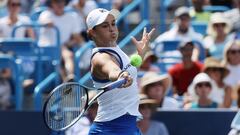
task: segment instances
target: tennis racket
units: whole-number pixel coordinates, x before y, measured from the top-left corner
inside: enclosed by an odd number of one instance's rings
[[[126,83],[126,79],[122,78],[105,86],[105,87],[100,88],[96,89],[101,91],[93,98],[89,101],[88,92],[88,90],[91,90],[95,88],[89,88],[78,83],[74,82],[64,83],[56,87],[49,95],[49,96],[46,101],[43,108],[44,121],[47,126],[52,130],[58,131],[62,131],[65,130],[70,127],[78,121],[89,107],[93,104],[95,100],[105,92],[119,87],[123,84]]]

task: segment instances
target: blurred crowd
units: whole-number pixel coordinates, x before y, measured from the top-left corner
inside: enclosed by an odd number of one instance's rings
[[[141,101],[140,106],[140,110],[143,115],[143,119],[138,122],[139,126],[144,135],[150,135],[158,133],[168,135],[167,129],[163,123],[150,121],[151,114],[156,108],[169,109],[218,108],[236,108],[240,107],[240,0],[228,0],[216,2],[218,0],[191,0],[189,5],[174,5],[174,0],[171,6],[174,10],[173,19],[169,24],[169,29],[162,33],[156,36],[156,40],[152,41],[151,48],[143,60],[142,64],[139,68],[139,94]],[[58,46],[56,40],[59,40],[61,53],[60,70],[62,82],[76,81],[74,56],[75,51],[85,45],[90,39],[87,37],[85,19],[88,13],[99,6],[99,3],[111,3],[111,7],[121,10],[134,0],[34,0],[2,0],[0,4],[0,40],[11,38],[14,27],[23,24],[29,24],[33,22],[45,25],[47,26],[42,28],[36,33],[34,28],[28,27],[19,28],[15,34],[15,38],[30,38],[37,41],[39,47]],[[0,109],[10,109],[14,107],[11,101],[11,96],[14,92],[12,73],[10,68],[2,68],[0,71]],[[28,71],[22,85],[24,89],[31,88],[36,84],[35,80],[27,77],[34,73],[36,68],[34,64],[26,64],[22,67]],[[156,47],[164,48],[164,42],[177,41],[175,49],[170,51],[170,53],[158,51]],[[228,10],[222,10],[210,11],[206,10],[205,6],[215,6],[217,5],[225,6]],[[92,122],[94,117],[92,114],[80,121],[80,125],[88,125]],[[206,28],[200,32],[195,29],[193,24],[205,24]],[[58,27],[60,34],[60,39],[56,38],[53,26]],[[0,58],[4,55],[14,55],[14,52],[2,52],[0,47]],[[85,65],[89,66],[89,59],[87,58],[81,61]],[[81,132],[74,128],[65,133]],[[40,8],[41,13],[33,12]],[[35,63],[29,59],[27,63]],[[33,19],[33,15],[38,17]],[[93,106],[97,109],[97,104]],[[28,59],[24,57],[25,62]]]

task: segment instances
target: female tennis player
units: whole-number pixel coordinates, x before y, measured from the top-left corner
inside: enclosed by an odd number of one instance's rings
[[[120,13],[117,9],[113,9],[109,11],[105,9],[99,8],[90,12],[87,17],[86,21],[88,29],[88,34],[89,38],[93,40],[96,46],[92,51],[91,64],[91,71],[93,82],[96,87],[100,87],[105,85],[120,78],[124,78],[128,80],[121,88],[117,88],[113,90],[107,92],[100,96],[98,99],[99,108],[98,109],[97,115],[89,131],[89,135],[132,135],[139,135],[141,134],[139,130],[136,125],[136,121],[137,117],[141,115],[138,110],[139,102],[137,82],[137,69],[129,64],[130,62],[129,57],[118,47],[116,42],[118,37],[118,29],[116,25],[116,21]],[[148,33],[146,32],[146,28],[144,28],[142,39],[139,41],[132,37],[132,41],[136,46],[138,53],[141,57],[144,57],[145,53],[148,49],[149,39],[150,41],[151,36],[155,29],[153,29]]]

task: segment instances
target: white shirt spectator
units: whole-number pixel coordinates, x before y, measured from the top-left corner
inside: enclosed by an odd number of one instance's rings
[[[228,68],[230,72],[228,75],[225,79],[226,80],[224,80],[226,84],[230,85],[232,87],[236,87],[236,85],[240,83],[240,64],[235,66],[231,65],[228,64],[227,66],[227,70]]]
[[[12,31],[14,27],[14,26],[24,24],[28,24],[30,23],[30,19],[26,16],[19,15],[18,17],[18,21],[13,25],[9,25],[9,16],[4,17],[0,19],[0,37],[11,37]],[[26,28],[20,28],[18,29],[17,30],[15,36],[16,37],[25,37],[26,32]]]
[[[51,10],[46,10],[41,14],[39,18],[39,22],[42,24],[46,24],[51,22],[59,29],[60,33],[60,43],[61,45],[68,41],[71,37],[72,34],[75,34],[80,33],[80,26],[79,26],[77,14],[73,12],[65,12],[63,15],[59,16],[55,15]],[[40,30],[39,45],[42,46],[51,46],[56,45],[56,35],[55,30],[54,30],[50,28],[44,28]]]
[[[238,8],[234,8],[234,9],[224,12],[224,17],[226,17],[231,23],[232,24],[234,32],[235,31],[240,31],[240,9]]]
[[[87,27],[85,21],[86,16],[93,10],[97,8],[98,7],[96,2],[92,0],[86,0],[84,7],[83,6],[82,11],[75,10],[78,14],[78,20],[80,21],[78,21],[80,25],[80,31],[83,32],[81,31],[86,31],[87,29]],[[79,0],[72,0],[74,1],[70,3],[70,6],[76,5],[77,4]]]
[[[163,104],[162,102],[162,107],[160,108],[165,109],[176,109],[180,108],[180,103],[178,101],[171,97],[164,97]]]
[[[179,33],[178,31],[178,27],[179,26],[175,25],[168,31],[167,31],[164,33],[160,35],[156,38],[154,42],[159,43],[157,42],[167,41],[178,40],[182,41],[183,40],[187,40],[192,39],[190,40],[200,41],[198,42],[202,43],[203,36],[199,33],[195,32],[192,27],[189,27],[188,32],[187,32],[184,34]]]
[[[188,30],[185,34],[182,34],[178,32],[178,27],[175,23],[172,28],[168,31],[167,31],[164,33],[158,36],[154,41],[152,45],[152,47],[155,47],[155,45],[164,41],[190,41],[188,40],[196,41],[202,44],[203,44],[202,39],[203,41],[203,36],[199,33],[195,32],[193,28],[190,26]],[[171,55],[172,56],[181,57],[181,55],[179,51],[177,50],[175,51],[170,51],[170,53],[166,52],[165,51],[165,56]],[[194,55],[193,58],[195,61]]]

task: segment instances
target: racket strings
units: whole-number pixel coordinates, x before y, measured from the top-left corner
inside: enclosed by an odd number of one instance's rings
[[[84,110],[85,104],[87,104],[87,95],[85,90],[78,85],[67,85],[63,87],[62,87],[53,94],[48,103],[46,110],[47,110],[45,115],[47,116],[46,119],[47,122],[51,129],[61,129],[65,128],[70,124],[73,122],[75,122],[74,119],[76,119],[80,116],[83,111],[81,110]]]

